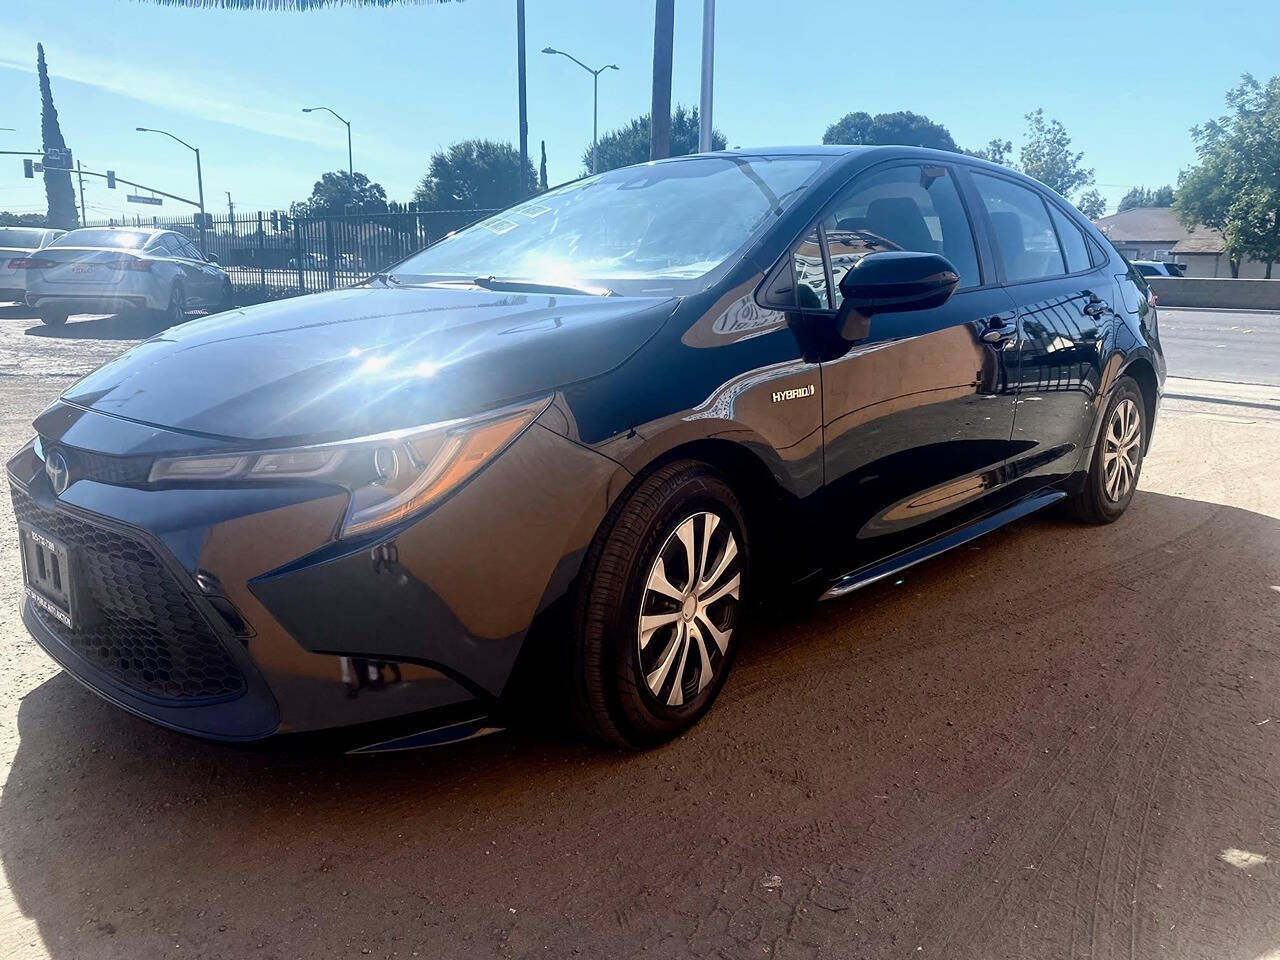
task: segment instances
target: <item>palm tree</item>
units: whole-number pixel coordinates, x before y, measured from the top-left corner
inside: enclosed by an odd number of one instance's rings
[[[673,46],[674,0],[656,0],[653,69],[650,141],[650,160],[667,158],[670,154],[670,126]]]

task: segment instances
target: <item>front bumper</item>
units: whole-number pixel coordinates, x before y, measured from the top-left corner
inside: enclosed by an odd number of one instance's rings
[[[203,626],[202,641],[216,645],[218,659],[234,666],[236,690],[192,690],[213,696],[184,696],[173,665],[189,662],[173,648],[161,668],[171,671],[158,691],[147,676],[121,668],[120,649],[104,653],[65,632],[28,602],[23,616],[32,635],[69,672],[111,701],[163,725],[214,739],[254,739],[280,733],[371,723],[425,711],[455,711],[469,702],[490,713],[500,702],[532,623],[567,591],[622,473],[618,465],[536,424],[468,484],[427,514],[364,541],[334,540],[347,495],[333,487],[301,484],[227,488],[147,488],[129,463],[201,441],[59,404],[36,421],[47,449],[56,446],[71,463],[72,482],[55,498],[38,451],[31,443],[9,462],[9,474],[20,516],[75,547],[78,541],[57,525],[71,521],[132,539],[151,552],[154,573],[172,578],[171,602],[188,603]],[[135,573],[122,559],[88,560],[91,567]],[[139,616],[144,619],[157,594],[147,587]],[[172,645],[175,633],[172,618],[157,631]],[[111,596],[94,600],[120,607]]]

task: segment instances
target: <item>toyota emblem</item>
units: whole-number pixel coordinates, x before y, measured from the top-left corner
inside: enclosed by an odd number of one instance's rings
[[[55,450],[47,458],[45,464],[45,472],[56,495],[60,495],[66,490],[70,480],[70,470],[64,455],[59,451]]]

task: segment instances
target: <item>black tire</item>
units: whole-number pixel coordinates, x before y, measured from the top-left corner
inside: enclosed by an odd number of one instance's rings
[[[39,314],[41,322],[45,325],[53,327],[61,326],[65,324],[69,315],[66,311],[47,309],[42,309]]]
[[[186,316],[186,303],[184,290],[181,282],[175,282],[171,289],[168,305],[164,309],[155,311],[153,315],[157,323],[167,328],[185,322]]]
[[[235,308],[234,293],[233,286],[229,278],[225,278],[223,282],[217,306],[216,307],[216,312],[224,312]]]
[[[1135,380],[1127,376],[1117,382],[1105,412],[1088,471],[1081,490],[1067,500],[1068,511],[1078,520],[1093,524],[1107,524],[1115,521],[1125,512],[1132,500],[1140,476],[1147,441],[1146,405],[1141,389]],[[1107,460],[1109,455],[1108,438],[1118,418],[1117,411],[1127,402],[1136,417],[1136,445],[1129,454],[1134,464],[1131,477],[1118,497],[1108,492]]]
[[[579,728],[591,739],[610,745],[639,750],[669,740],[695,723],[713,703],[728,674],[740,639],[742,614],[749,596],[750,546],[742,507],[738,497],[715,469],[700,461],[682,460],[662,466],[647,477],[612,510],[586,557],[575,611],[571,659],[573,712]],[[736,599],[719,600],[697,615],[702,648],[711,652],[712,669],[707,684],[674,707],[661,700],[673,698],[674,684],[682,684],[682,690],[695,690],[701,682],[703,666],[694,637],[687,641],[688,669],[683,658],[666,676],[670,684],[655,696],[646,680],[639,641],[642,604],[656,598],[646,587],[661,550],[684,550],[681,544],[672,545],[677,529],[693,518],[695,539],[699,528],[716,556],[705,563],[712,568],[730,554],[727,537],[734,537],[738,554],[721,577],[709,582],[705,596],[712,596],[737,575],[740,579]],[[730,633],[726,650],[720,654],[711,640],[702,617],[720,618],[718,629]],[[672,566],[672,584],[684,579],[691,590],[698,576]],[[668,640],[657,633],[650,655],[663,656],[658,650],[680,639]],[[717,517],[714,526],[704,513]],[[707,553],[698,540],[698,551]]]

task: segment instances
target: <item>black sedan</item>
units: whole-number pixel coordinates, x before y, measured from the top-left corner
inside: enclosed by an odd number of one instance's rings
[[[35,421],[37,435],[8,464],[26,577],[25,623],[38,642],[73,675],[118,705],[178,730],[225,741],[352,725],[366,743],[393,748],[475,735],[503,722],[514,689],[570,712],[594,739],[638,748],[665,740],[695,723],[724,685],[747,614],[778,591],[837,597],[1055,503],[1091,523],[1115,521],[1132,501],[1166,373],[1145,281],[1079,212],[1039,183],[983,161],[920,149],[819,147],[724,152],[619,169],[542,194],[446,239],[355,288],[249,308],[169,329],[81,380]],[[413,718],[390,738],[392,718]]]

